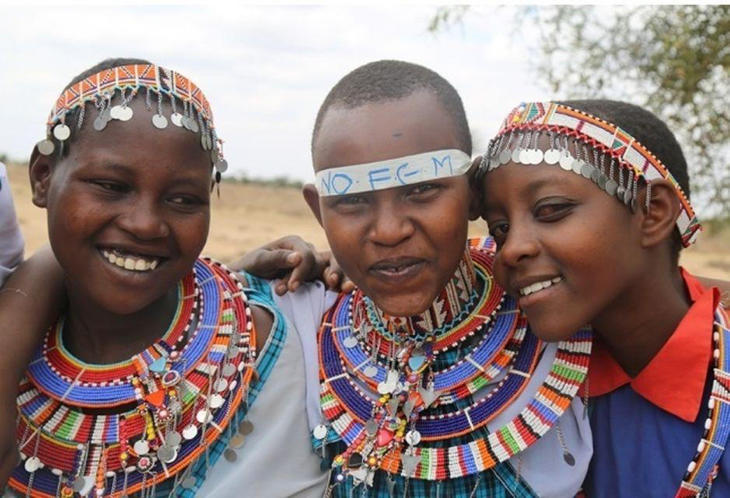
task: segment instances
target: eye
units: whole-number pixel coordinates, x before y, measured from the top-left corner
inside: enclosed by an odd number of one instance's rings
[[[488,229],[490,234],[498,245],[498,247],[502,245],[507,236],[510,226],[507,221],[502,221],[498,220],[496,221],[488,221]]]
[[[207,202],[202,199],[196,195],[186,194],[176,194],[168,197],[167,202],[173,206],[177,208],[186,209],[193,209],[202,206],[207,205]]]
[[[108,193],[124,193],[129,191],[130,187],[126,184],[118,181],[110,180],[98,179],[90,180],[89,183]]]
[[[429,194],[434,194],[439,190],[441,186],[437,184],[433,183],[419,183],[412,186],[408,191],[407,195],[410,196],[420,197],[424,197]]]
[[[535,208],[533,213],[534,217],[540,221],[549,222],[557,221],[568,215],[572,210],[575,204],[569,202],[559,201],[557,202],[551,202],[537,205]]]

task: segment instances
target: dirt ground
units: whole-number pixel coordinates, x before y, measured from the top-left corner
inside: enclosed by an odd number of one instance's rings
[[[324,234],[307,207],[298,188],[280,187],[224,182],[221,186],[220,198],[214,198],[212,204],[212,221],[210,235],[203,254],[225,261],[229,261],[249,250],[281,236],[289,234],[298,234],[321,248],[328,246]],[[713,234],[706,231],[700,235],[698,243],[690,249],[683,251],[680,262],[691,271],[703,276],[730,280],[730,229]],[[16,208],[22,231],[26,240],[26,255],[30,254],[47,241],[45,211],[32,205],[26,167],[9,165],[8,170]],[[474,235],[483,235],[487,230],[482,221],[471,223],[470,232]]]

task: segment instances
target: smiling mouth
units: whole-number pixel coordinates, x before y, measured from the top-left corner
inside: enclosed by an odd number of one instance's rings
[[[559,276],[546,280],[538,282],[532,284],[519,289],[520,296],[525,297],[551,287],[563,281],[563,277]]]
[[[161,262],[162,258],[129,253],[115,249],[100,249],[102,255],[109,263],[125,270],[136,272],[146,272],[154,270]]]

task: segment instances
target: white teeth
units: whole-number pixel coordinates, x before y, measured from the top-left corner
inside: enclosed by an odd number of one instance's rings
[[[530,285],[526,286],[519,290],[519,294],[522,296],[527,296],[531,294],[547,288],[562,281],[564,279],[561,277],[554,277],[552,279],[534,283]]]
[[[159,259],[156,258],[152,259],[144,258],[137,256],[119,254],[119,251],[113,252],[106,250],[102,250],[102,255],[112,264],[130,271],[147,271],[155,269],[159,263]]]

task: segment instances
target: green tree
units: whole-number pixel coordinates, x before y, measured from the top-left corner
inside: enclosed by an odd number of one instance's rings
[[[694,195],[705,205],[711,205],[714,216],[730,210],[730,172],[728,157],[730,150],[730,5],[709,6],[655,6],[619,7],[565,6],[523,7],[515,12],[515,34],[522,29],[539,29],[539,45],[534,77],[561,98],[614,98],[642,105],[666,121],[683,145],[691,170]],[[478,15],[477,8],[445,7],[437,11],[428,28],[434,33],[454,23],[461,23],[465,15]]]

